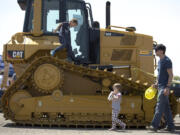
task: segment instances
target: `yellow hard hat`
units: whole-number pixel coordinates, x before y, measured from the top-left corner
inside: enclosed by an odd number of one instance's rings
[[[153,99],[155,96],[157,92],[157,89],[152,87],[149,87],[145,92],[145,98],[149,100]]]

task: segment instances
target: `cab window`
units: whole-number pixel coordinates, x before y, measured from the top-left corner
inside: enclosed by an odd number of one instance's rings
[[[42,29],[44,33],[53,32],[54,28],[55,30],[58,25],[58,22],[57,22],[59,19],[60,10],[59,9],[59,0],[44,0],[43,5],[43,10],[42,8],[43,13],[41,14],[43,14],[42,21]]]

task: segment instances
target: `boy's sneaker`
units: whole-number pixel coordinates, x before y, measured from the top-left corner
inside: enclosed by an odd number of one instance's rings
[[[172,129],[169,128],[167,128],[163,130],[173,133],[174,131],[175,133],[175,128],[170,128]]]
[[[113,128],[113,127],[109,129],[109,131],[113,131],[117,130],[117,128]]]
[[[53,56],[54,50],[51,50],[50,53],[51,56]]]
[[[154,132],[157,132],[157,129],[152,126],[151,125],[148,129]]]
[[[122,129],[123,130],[127,129],[126,128],[126,124],[123,124]]]

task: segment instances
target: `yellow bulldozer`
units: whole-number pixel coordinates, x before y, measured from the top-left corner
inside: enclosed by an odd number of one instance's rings
[[[25,11],[25,18],[23,31],[12,36],[11,41],[4,45],[3,57],[4,61],[12,64],[17,75],[17,79],[12,85],[8,87],[2,98],[2,105],[4,117],[20,124],[59,126],[63,126],[104,127],[111,125],[111,103],[108,102],[107,97],[111,90],[112,84],[118,82],[122,84],[123,88],[122,92],[123,96],[119,117],[126,123],[128,127],[143,127],[149,125],[153,117],[156,99],[148,100],[144,97],[144,92],[155,80],[154,74],[155,64],[153,48],[154,44],[152,36],[145,35],[136,33],[135,27],[124,27],[114,26],[110,24],[110,12],[111,2],[106,2],[106,28],[100,28],[99,22],[93,20],[91,4],[81,0],[18,0],[21,9]],[[58,38],[58,33],[53,33],[54,29],[57,27],[58,23],[70,21],[73,18],[77,18],[79,26],[70,29],[71,35],[71,42],[73,59],[72,63],[67,61],[67,49],[57,52],[54,58],[50,55],[50,51],[61,45]],[[170,98],[172,111],[174,116],[177,114],[177,104],[176,99],[171,93]]]

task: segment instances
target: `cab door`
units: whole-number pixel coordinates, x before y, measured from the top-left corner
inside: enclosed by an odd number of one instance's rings
[[[70,21],[71,20],[74,18],[78,20],[78,26],[73,28],[70,28],[71,36],[71,42],[72,50],[74,57],[82,62],[84,61],[85,62],[89,60],[89,29],[87,13],[86,7],[84,2],[75,1],[69,0],[70,1],[66,1],[66,21]]]

